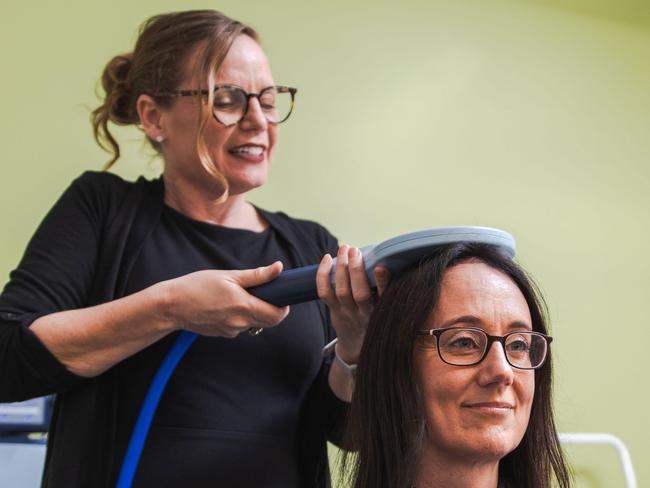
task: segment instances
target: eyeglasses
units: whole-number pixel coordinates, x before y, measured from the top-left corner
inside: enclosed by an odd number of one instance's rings
[[[484,360],[492,343],[497,342],[501,343],[508,363],[515,368],[528,370],[540,368],[546,360],[549,345],[552,341],[552,337],[534,331],[514,331],[502,336],[492,336],[478,328],[460,328],[452,327],[416,331],[422,347],[431,348],[436,347],[441,360],[447,364],[459,366],[468,366],[475,365]]]
[[[284,86],[270,86],[263,89],[258,93],[250,93],[235,85],[216,85],[214,89],[213,116],[219,122],[226,126],[231,126],[236,124],[246,116],[251,98],[257,98],[262,111],[268,122],[278,124],[287,120],[293,109],[297,89]],[[155,96],[163,97],[181,97],[203,95],[208,95],[208,90],[180,90],[172,92],[160,93]]]

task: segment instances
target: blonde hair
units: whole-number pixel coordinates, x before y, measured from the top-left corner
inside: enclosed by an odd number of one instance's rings
[[[141,25],[133,52],[115,56],[108,62],[101,76],[101,84],[105,93],[103,103],[92,112],[91,119],[95,139],[101,148],[113,155],[103,168],[108,170],[120,156],[120,148],[109,128],[109,122],[120,126],[134,125],[138,126],[140,122],[136,107],[136,101],[141,94],[150,95],[160,107],[169,107],[174,99],[158,94],[174,92],[183,80],[184,73],[182,68],[193,50],[202,45],[202,52],[199,57],[196,66],[201,76],[199,90],[207,90],[208,96],[197,95],[200,105],[196,143],[197,152],[202,165],[208,173],[214,176],[226,195],[228,191],[228,182],[208,152],[203,135],[207,122],[212,115],[214,83],[215,74],[237,36],[244,33],[258,42],[258,35],[253,29],[217,11],[211,10],[195,10],[157,15],[150,18]],[[162,149],[158,142],[148,139],[153,148],[158,152]]]

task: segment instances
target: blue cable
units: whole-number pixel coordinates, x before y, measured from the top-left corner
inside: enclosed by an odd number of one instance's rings
[[[125,455],[116,486],[116,488],[130,488],[132,483],[151,424],[160,399],[170,377],[180,360],[188,349],[199,336],[195,333],[184,331],[178,337],[166,355],[151,384],[145,398],[131,436],[130,442]]]

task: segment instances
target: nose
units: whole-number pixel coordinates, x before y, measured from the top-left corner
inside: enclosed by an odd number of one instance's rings
[[[269,122],[263,112],[259,101],[255,96],[250,96],[248,104],[248,109],[245,115],[239,123],[241,128],[245,130],[266,130]]]
[[[508,363],[503,346],[498,342],[493,342],[485,358],[479,366],[481,367],[478,377],[479,385],[486,386],[490,384],[500,384],[507,385],[512,384],[514,377],[513,367]]]

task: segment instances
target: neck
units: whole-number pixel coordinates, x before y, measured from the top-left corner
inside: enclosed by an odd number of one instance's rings
[[[212,224],[260,232],[266,229],[268,225],[257,212],[253,206],[245,200],[244,194],[229,195],[224,199],[216,191],[199,188],[192,184],[176,178],[169,178],[163,173],[164,189],[164,200],[165,204],[192,219]]]
[[[499,461],[495,460],[474,462],[468,461],[467,457],[455,457],[442,455],[438,453],[425,453],[421,456],[413,486],[415,488],[496,488],[498,484],[498,473]]]

